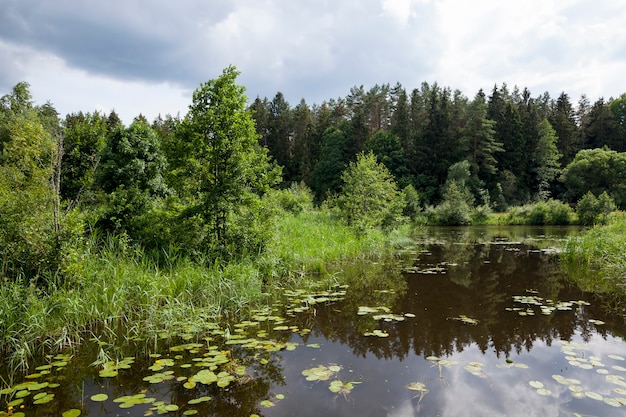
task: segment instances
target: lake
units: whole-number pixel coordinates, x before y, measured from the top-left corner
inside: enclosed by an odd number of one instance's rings
[[[287,291],[279,301],[251,313],[243,320],[217,324],[207,322],[172,339],[167,334],[150,342],[126,343],[118,348],[105,345],[95,338],[72,354],[51,355],[34,364],[26,377],[3,377],[0,415],[133,416],[161,415],[238,416],[344,416],[379,417],[430,416],[623,416],[626,410],[626,351],[624,319],[605,310],[601,301],[568,284],[554,248],[577,229],[508,227],[504,228],[434,228],[420,236],[418,244],[405,249],[389,262],[357,262],[344,265],[334,273],[336,284],[305,291]]]

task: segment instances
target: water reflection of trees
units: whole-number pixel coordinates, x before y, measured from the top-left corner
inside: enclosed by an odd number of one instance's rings
[[[538,340],[550,346],[555,340],[570,340],[578,328],[585,332],[589,331],[588,319],[602,317],[603,313],[595,306],[577,306],[574,311],[557,311],[550,315],[541,315],[538,307],[536,316],[522,317],[514,311],[506,311],[506,307],[514,307],[513,295],[536,294],[542,298],[558,301],[574,301],[586,297],[580,291],[565,284],[557,258],[534,250],[520,243],[496,243],[466,244],[445,243],[431,246],[428,253],[421,253],[416,262],[417,268],[424,269],[434,266],[443,266],[443,271],[435,274],[408,274],[403,276],[385,271],[376,266],[348,278],[351,286],[346,301],[318,310],[314,332],[334,341],[349,345],[357,356],[372,354],[379,358],[403,358],[410,354],[444,356],[459,352],[471,344],[477,345],[483,352],[492,351],[504,357],[530,350]],[[359,305],[374,306],[384,305],[390,307],[395,314],[412,313],[417,316],[401,322],[377,322],[370,316],[356,316]],[[363,333],[376,328],[388,331],[388,338],[364,337]],[[456,320],[462,314],[479,320],[478,325],[468,325]],[[393,293],[380,293],[385,288],[393,289]]]

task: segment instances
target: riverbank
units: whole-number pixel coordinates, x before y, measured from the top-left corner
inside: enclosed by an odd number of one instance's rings
[[[5,282],[0,285],[0,350],[12,368],[27,367],[29,358],[78,345],[85,340],[95,337],[104,342],[121,342],[125,339],[145,339],[157,334],[175,333],[181,329],[188,331],[201,330],[202,323],[234,315],[245,315],[246,311],[272,302],[272,295],[279,289],[331,285],[325,281],[327,267],[347,260],[368,257],[381,258],[390,253],[389,237],[378,231],[361,234],[333,219],[328,213],[314,210],[298,214],[286,213],[277,221],[277,230],[266,251],[255,259],[220,265],[207,264],[184,258],[176,260],[166,267],[158,267],[141,251],[121,239],[110,239],[103,248],[88,241],[84,253],[84,273],[80,282],[44,290],[26,282]]]
[[[608,307],[626,316],[626,212],[616,212],[609,216],[607,225],[594,226],[579,236],[568,240],[561,255],[561,260],[573,281],[583,290],[593,292],[601,296],[605,301]]]

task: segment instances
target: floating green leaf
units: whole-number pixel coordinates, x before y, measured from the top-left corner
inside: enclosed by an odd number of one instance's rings
[[[620,407],[624,405],[626,405],[626,399],[620,399],[607,397],[603,399],[604,403],[614,407]]]
[[[77,417],[81,414],[81,410],[77,409],[71,409],[62,413],[62,417]]]
[[[451,318],[454,320],[460,321],[465,324],[472,325],[477,325],[479,321],[477,319],[471,318],[465,315],[460,315],[457,317]]]
[[[375,336],[379,337],[384,338],[388,337],[389,335],[386,331],[378,329],[376,329],[371,332],[366,332],[365,331],[364,336]]]
[[[34,397],[33,405],[34,404],[45,404],[53,400],[54,396],[54,394],[50,393],[42,393],[38,394]],[[37,398],[38,395],[43,394],[45,394],[44,395]]]
[[[588,392],[585,392],[585,395],[590,398],[599,401],[603,401],[603,396],[595,392],[590,391],[586,391]]]
[[[319,365],[319,366],[308,369],[302,371],[302,375],[305,376],[307,381],[316,381],[320,380],[324,381],[330,379],[336,372],[327,367],[323,365]],[[336,369],[332,364],[333,369]]]
[[[212,398],[208,396],[204,396],[195,399],[189,400],[188,403],[189,405],[193,405],[198,404],[203,402],[207,402],[211,400]]]
[[[99,402],[105,401],[108,399],[108,395],[104,393],[100,393],[102,394],[96,394],[91,396],[90,398],[92,401]]]
[[[267,408],[273,407],[276,405],[270,400],[264,400],[260,402],[260,404],[261,406]]]
[[[422,392],[427,393],[428,391],[425,384],[420,382],[411,382],[411,383],[407,385],[407,389],[414,391]]]

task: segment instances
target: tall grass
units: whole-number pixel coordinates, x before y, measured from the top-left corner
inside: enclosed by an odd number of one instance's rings
[[[93,240],[86,243],[76,278],[45,290],[25,282],[0,282],[0,351],[14,368],[28,366],[28,359],[43,353],[77,345],[91,337],[118,344],[121,339],[147,339],[157,335],[201,331],[207,324],[225,317],[244,313],[248,309],[268,302],[276,288],[306,286],[319,279],[330,265],[359,257],[379,256],[386,251],[387,237],[377,231],[357,236],[353,230],[336,222],[326,212],[308,211],[299,214],[285,213],[277,223],[277,232],[265,251],[255,260],[242,260],[225,265],[179,257],[164,267],[159,267],[139,249],[129,245],[123,238],[110,238],[103,243]]]
[[[613,305],[626,314],[626,212],[616,212],[609,216],[608,224],[593,227],[578,237],[569,240],[561,256],[562,263],[575,281],[582,289],[606,295]]]

